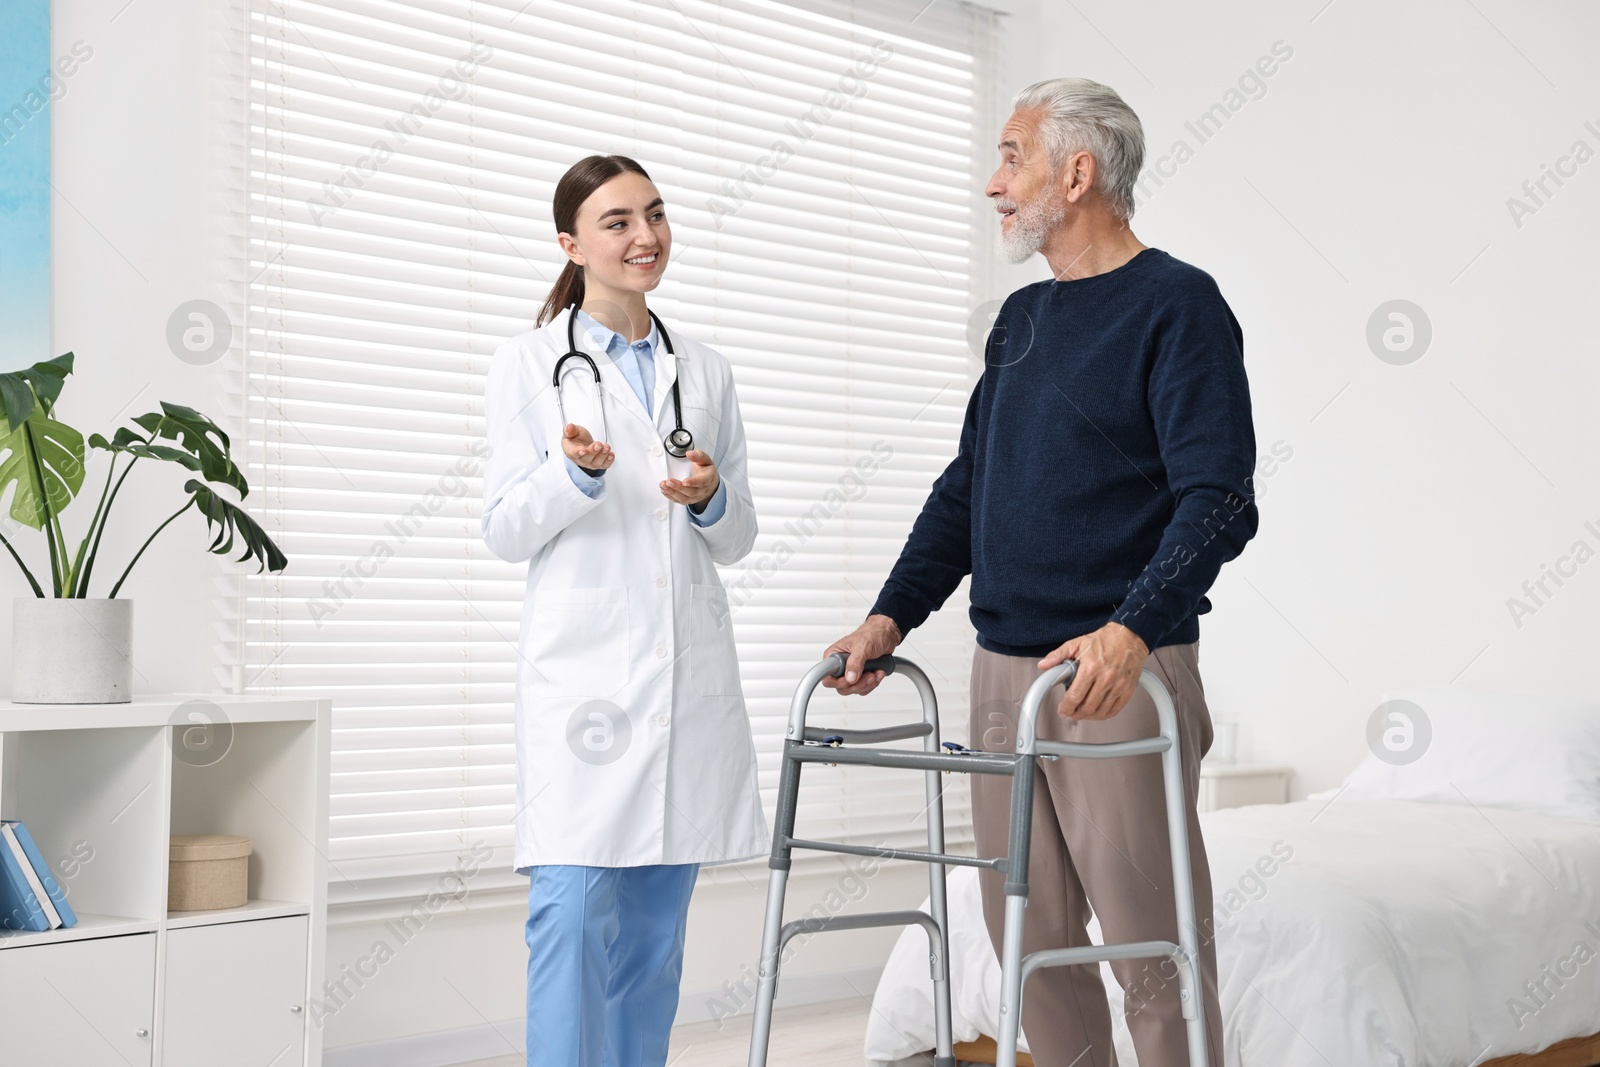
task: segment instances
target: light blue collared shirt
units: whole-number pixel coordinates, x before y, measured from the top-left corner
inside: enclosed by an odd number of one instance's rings
[[[655,382],[655,350],[660,341],[660,334],[653,321],[646,339],[630,343],[623,336],[600,323],[580,308],[576,325],[585,330],[615,363],[649,414],[653,415],[653,394]],[[718,488],[699,515],[690,507],[688,518],[698,526],[711,526],[721,518],[726,508],[725,485],[719,482]],[[564,456],[567,469],[575,485],[591,499],[598,495],[602,485],[600,477],[589,475],[570,459]]]

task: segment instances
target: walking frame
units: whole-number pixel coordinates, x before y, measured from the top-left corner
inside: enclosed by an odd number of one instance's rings
[[[748,1066],[766,1067],[773,1009],[782,953],[796,933],[918,924],[927,932],[935,1014],[935,1067],[954,1067],[950,988],[945,865],[972,866],[1004,873],[1006,901],[1001,959],[1002,981],[997,1067],[1016,1067],[1022,986],[1039,967],[1093,965],[1112,960],[1167,958],[1176,966],[1191,1067],[1208,1067],[1199,980],[1197,936],[1176,715],[1170,695],[1154,673],[1143,671],[1139,683],[1154,701],[1160,726],[1157,737],[1110,743],[1069,743],[1038,739],[1035,725],[1045,696],[1057,682],[1070,685],[1078,664],[1070,660],[1039,674],[1022,701],[1013,753],[978,752],[940,741],[936,696],[925,673],[911,661],[890,655],[869,661],[864,669],[907,676],[921,696],[924,721],[872,729],[834,729],[806,726],[808,702],[821,679],[843,673],[846,657],[835,653],[811,668],[795,690],[783,748],[766,911]],[[1179,942],[1149,941],[1043,950],[1022,956],[1023,921],[1029,888],[1028,873],[1036,757],[1104,759],[1150,754],[1161,755]],[[928,848],[927,852],[798,839],[793,836],[802,766],[807,763],[861,765],[924,770],[926,777]],[[810,917],[783,924],[784,894],[794,848],[928,863],[930,882],[929,911],[898,911]],[[1012,776],[1008,855],[982,858],[944,853],[942,773],[947,771]],[[871,747],[921,737],[923,751]]]

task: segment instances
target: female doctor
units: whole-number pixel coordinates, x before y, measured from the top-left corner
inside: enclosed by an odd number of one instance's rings
[[[495,351],[486,382],[487,457],[481,531],[490,550],[507,562],[529,562],[516,671],[517,802],[514,864],[529,874],[527,1052],[528,1067],[662,1067],[678,999],[687,910],[698,867],[762,856],[771,844],[759,799],[754,748],[742,696],[725,592],[713,564],[734,564],[751,550],[757,527],[747,482],[745,440],[730,369],[723,356],[662,323],[645,306],[670,257],[671,233],[661,195],[638,162],[615,155],[587,157],[569,169],[556,186],[552,212],[567,262],[539,316],[540,328],[513,338]]]

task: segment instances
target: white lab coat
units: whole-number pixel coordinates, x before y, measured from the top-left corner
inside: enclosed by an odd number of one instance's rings
[[[483,536],[491,552],[510,562],[529,561],[516,668],[517,801],[514,866],[565,864],[612,867],[696,862],[710,866],[767,854],[771,838],[760,806],[754,746],[743,699],[725,592],[713,563],[732,564],[749,553],[758,530],[748,484],[744,434],[730,368],[722,355],[671,330],[675,359],[661,344],[655,354],[653,419],[617,367],[581,326],[573,332],[578,349],[596,359],[605,389],[605,425],[616,456],[596,500],[576,488],[562,459],[560,414],[550,376],[566,347],[566,310],[543,328],[516,336],[495,351],[484,395],[489,452],[484,479]],[[704,529],[690,522],[686,507],[662,497],[659,481],[688,475],[691,464],[665,454],[663,438],[674,426],[670,388],[679,380],[685,422],[699,448],[711,454],[726,488],[726,513]],[[576,358],[564,367],[565,417],[602,439],[592,372]]]

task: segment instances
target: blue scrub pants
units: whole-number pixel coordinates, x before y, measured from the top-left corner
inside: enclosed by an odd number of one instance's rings
[[[527,1067],[664,1067],[678,1001],[687,913],[698,870],[698,863],[614,868],[558,865],[526,867],[531,882],[526,937],[529,950],[527,1001]]]

